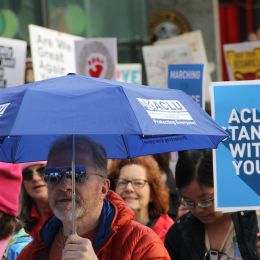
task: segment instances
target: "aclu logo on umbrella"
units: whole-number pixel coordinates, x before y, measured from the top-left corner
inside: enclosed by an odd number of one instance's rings
[[[0,117],[3,116],[7,108],[11,103],[7,103],[3,104],[0,104]]]
[[[149,116],[150,116],[154,123],[163,124],[175,124],[173,125],[181,124],[192,125],[196,124],[196,123],[190,114],[187,110],[179,100],[161,100],[145,99],[137,98],[137,99],[141,105],[145,108]]]

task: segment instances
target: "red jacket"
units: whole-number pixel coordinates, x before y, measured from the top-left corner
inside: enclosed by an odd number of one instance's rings
[[[134,218],[134,213],[127,207],[125,203],[118,195],[111,191],[107,194],[107,201],[105,201],[100,218],[98,230],[98,234],[105,234],[105,237],[102,237],[94,241],[93,244],[95,251],[99,260],[118,259],[133,259],[137,260],[140,259],[144,260],[153,259],[170,259],[168,253],[163,244],[162,240],[149,228],[133,220]],[[48,245],[43,241],[47,235],[49,240],[51,242],[61,225],[57,219],[53,218],[48,221],[54,223],[46,223],[37,237],[31,243],[26,246],[17,259],[20,260],[48,259]],[[55,232],[54,234],[50,234],[51,230]],[[44,231],[51,227],[48,232]],[[106,222],[110,220],[110,224]]]
[[[35,238],[38,232],[41,228],[46,220],[50,218],[53,214],[51,210],[49,209],[45,210],[44,215],[45,213],[45,220],[42,219],[38,211],[37,210],[35,205],[33,203],[30,216],[35,219],[35,223],[32,229],[30,230],[26,229],[26,232],[32,236],[34,238]]]
[[[159,217],[156,221],[153,227],[152,228],[157,235],[164,241],[166,235],[169,229],[174,223],[173,219],[168,216],[168,214],[167,214]]]

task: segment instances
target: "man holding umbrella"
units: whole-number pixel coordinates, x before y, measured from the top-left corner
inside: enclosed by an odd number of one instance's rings
[[[50,149],[45,177],[48,184],[49,202],[55,216],[48,220],[35,239],[23,250],[18,259],[121,259],[171,259],[158,236],[150,229],[134,221],[134,214],[116,194],[109,190],[109,181],[107,178],[107,162],[106,153],[102,146],[85,137],[78,136],[75,141],[75,159],[76,203],[75,212],[72,211],[72,202],[71,198],[72,192],[72,169],[71,165],[73,152],[72,138],[67,138],[57,141]],[[76,226],[77,233],[73,235],[73,215],[74,213],[77,221]]]

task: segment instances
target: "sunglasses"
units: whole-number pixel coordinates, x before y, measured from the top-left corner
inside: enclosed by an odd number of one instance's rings
[[[33,173],[34,171],[30,169],[24,169],[22,172],[22,176],[24,181],[31,181],[33,178]],[[43,179],[44,175],[44,171],[46,167],[45,166],[41,166],[35,169],[35,170]]]
[[[72,178],[72,167],[53,167],[51,168],[46,168],[44,172],[44,178],[47,183],[53,185],[58,184],[62,178],[65,173],[66,178]],[[103,177],[103,175],[96,173],[88,173],[85,167],[81,165],[76,165],[75,168],[75,179],[76,183],[82,183],[87,179],[89,175],[96,175],[102,177]]]

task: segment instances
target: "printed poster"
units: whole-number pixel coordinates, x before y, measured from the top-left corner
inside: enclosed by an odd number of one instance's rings
[[[144,60],[147,79],[149,86],[154,86],[167,88],[168,65],[178,63],[189,63],[192,61],[191,48],[187,45],[176,45],[172,46],[144,46],[142,49]]]
[[[130,64],[117,64],[116,69],[116,80],[119,81],[127,83],[136,84],[142,84],[142,68],[141,64],[135,63],[137,64],[131,63],[133,64],[128,63]]]
[[[76,73],[75,45],[75,40],[85,39],[84,38],[60,32],[42,27],[34,25],[29,25],[29,29],[31,52],[33,65],[34,77],[35,81],[66,75],[68,73]]]
[[[248,42],[232,44],[224,44],[224,50],[225,58],[228,74],[229,80],[249,80],[260,79],[260,41],[255,41],[253,42]]]
[[[204,71],[205,67],[204,64],[171,64],[168,68],[168,88],[181,90],[192,97],[192,99],[196,102],[203,108],[205,107],[204,94],[204,84],[205,86],[204,79],[204,74],[205,75]]]
[[[116,38],[88,38],[90,39],[79,40],[75,41],[76,61],[76,73],[87,76],[100,78],[111,79],[115,79],[116,74],[117,54],[117,42]]]
[[[180,34],[182,35],[172,37],[168,39],[158,41],[153,44],[158,45],[169,45],[184,44],[188,44],[191,49],[191,53],[192,57],[191,61],[188,63],[193,63],[198,64],[202,63],[205,64],[206,68],[205,75],[205,96],[208,101],[209,97],[208,88],[209,87],[211,80],[211,76],[210,76],[208,63],[206,51],[201,31],[197,30],[198,31],[193,31],[188,33]]]
[[[26,41],[10,39],[8,38],[0,38],[0,89],[2,88],[11,87],[24,84],[25,73],[26,53],[27,44]]]
[[[216,201],[215,206],[217,210],[226,211],[236,211],[243,210],[260,209],[260,141],[260,105],[259,101],[260,91],[260,80],[255,81],[223,82],[211,83],[212,110],[213,116],[217,123],[224,128],[228,132],[230,137],[225,141],[219,144],[218,148],[214,153],[214,176]]]

